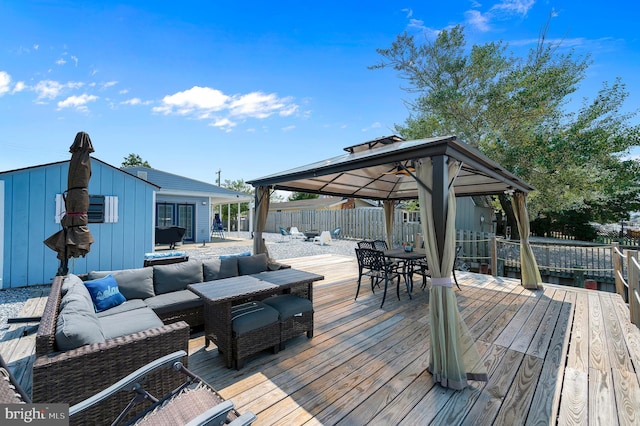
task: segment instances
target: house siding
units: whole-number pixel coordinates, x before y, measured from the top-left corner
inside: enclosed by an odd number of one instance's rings
[[[4,229],[2,267],[2,288],[19,287],[49,283],[58,271],[59,262],[55,252],[44,245],[44,240],[62,228],[55,221],[55,197],[66,190],[69,161],[0,173],[0,178],[4,183]],[[95,241],[85,258],[69,259],[69,272],[80,274],[99,269],[105,270],[134,268],[142,265],[145,253],[153,250],[152,240],[153,196],[155,187],[120,170],[93,158],[92,173],[88,188],[89,194],[112,195],[118,197],[118,223],[88,224]]]

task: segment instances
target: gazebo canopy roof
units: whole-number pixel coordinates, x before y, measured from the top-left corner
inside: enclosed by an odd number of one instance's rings
[[[342,155],[249,181],[254,187],[265,186],[280,190],[382,200],[397,200],[418,199],[417,180],[412,176],[415,162],[428,157],[447,156],[462,162],[462,167],[454,183],[456,196],[487,195],[513,191],[528,193],[534,188],[487,157],[474,148],[457,140],[455,136],[449,136],[407,141],[397,136],[389,136],[346,148],[347,153]]]

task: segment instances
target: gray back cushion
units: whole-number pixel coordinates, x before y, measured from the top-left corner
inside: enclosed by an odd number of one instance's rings
[[[64,351],[74,349],[88,344],[104,342],[105,338],[89,294],[86,288],[83,284],[76,284],[68,290],[66,295],[61,299],[60,310],[57,320],[55,339],[58,349]]]
[[[164,265],[159,265],[153,266],[153,277],[155,293],[157,295],[180,290],[185,290],[188,284],[203,282],[203,269],[201,260],[188,260],[190,261]]]
[[[231,258],[219,259],[211,259],[203,260],[204,281],[211,281],[226,278],[234,277],[239,275],[238,268],[238,257],[229,257]]]
[[[122,294],[127,300],[136,299],[143,299],[155,296],[153,277],[153,267],[146,267],[142,268],[129,269],[110,271],[90,271],[87,279],[92,280],[102,278],[109,274],[114,277]]]
[[[259,254],[246,257],[237,257],[239,274],[242,275],[246,275],[258,273],[263,272],[268,270],[268,257],[264,252]]]
[[[61,289],[61,294],[62,296],[66,295],[66,294],[70,288],[79,283],[82,284],[83,282],[81,278],[74,274],[69,273],[69,274],[64,277]]]

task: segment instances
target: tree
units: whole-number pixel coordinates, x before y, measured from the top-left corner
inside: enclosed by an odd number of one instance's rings
[[[314,199],[319,197],[319,195],[317,194],[313,194],[301,192],[294,192],[288,197],[288,201],[293,201],[310,199]]]
[[[591,103],[585,102],[577,115],[564,110],[571,94],[576,91],[590,63],[589,57],[577,57],[572,51],[561,53],[560,44],[546,41],[547,26],[543,29],[537,45],[524,57],[517,57],[507,53],[508,45],[500,40],[467,48],[462,25],[448,30],[443,30],[433,42],[425,40],[419,44],[413,35],[400,34],[390,48],[376,50],[384,59],[372,69],[393,67],[408,84],[405,90],[416,95],[414,100],[408,103],[410,115],[403,125],[396,125],[396,131],[406,138],[421,138],[454,133],[459,139],[476,147],[507,169],[532,184],[538,190],[529,197],[530,216],[570,210],[593,211],[592,207],[598,205],[603,217],[611,199],[619,201],[618,209],[625,209],[639,202],[637,163],[631,170],[622,164],[621,156],[639,142],[639,126],[628,125],[633,114],[620,114],[622,104],[628,95],[619,79],[611,86],[606,84]],[[509,200],[504,194],[499,199],[513,231],[517,229]]]
[[[132,167],[141,166],[149,168],[151,168],[150,164],[146,161],[143,161],[141,157],[137,154],[131,153],[126,157],[124,157],[124,161],[122,162],[121,167]]]
[[[254,195],[254,190],[252,186],[245,183],[243,179],[236,180],[232,181],[227,179],[221,186],[224,188],[249,195]],[[237,218],[238,212],[238,204],[236,203],[234,204],[230,204],[231,216],[233,219]],[[247,213],[249,209],[249,202],[245,202],[240,204],[240,213]],[[224,208],[222,212],[222,220],[226,221],[229,213],[228,209]]]

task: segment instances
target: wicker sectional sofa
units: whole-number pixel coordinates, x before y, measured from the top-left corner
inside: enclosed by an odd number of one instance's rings
[[[91,281],[112,274],[126,302],[96,314],[82,280],[73,274],[62,277],[55,277],[36,336],[36,357],[33,370],[33,402],[67,403],[74,404],[95,394],[140,367],[169,353],[180,350],[188,351],[189,328],[203,324],[203,302],[185,287],[189,284],[276,269],[285,265],[269,265],[265,254],[252,256],[202,260],[117,271],[92,271],[85,278]],[[114,419],[130,399],[130,395],[123,394],[106,401],[74,419],[74,423],[99,424],[108,419]],[[163,375],[150,376],[148,389],[155,395],[164,395],[179,385],[175,380],[176,375]]]

